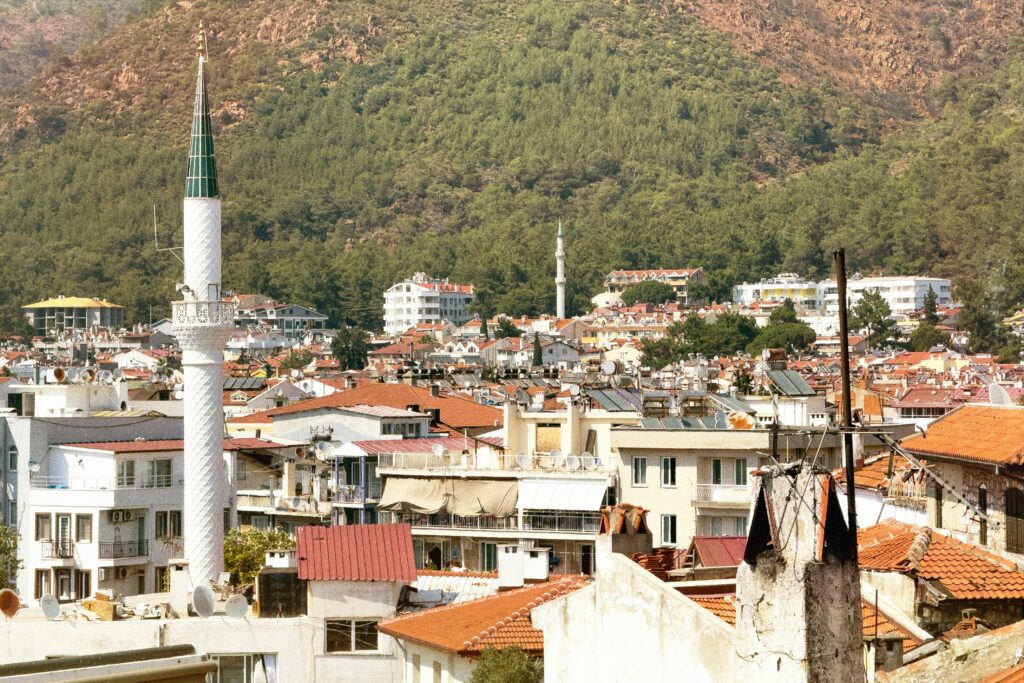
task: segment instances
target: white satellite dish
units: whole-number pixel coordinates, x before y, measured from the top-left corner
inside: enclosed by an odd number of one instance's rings
[[[113,380],[116,381],[122,379],[123,375],[123,372],[121,368],[118,368],[112,371]]]
[[[150,383],[154,383],[159,382],[161,378],[159,374],[155,373],[153,373],[149,375],[148,380]]]
[[[297,369],[292,369],[290,373],[291,377],[295,378],[299,378],[302,377],[302,371],[296,368]]]
[[[615,362],[609,360],[601,363],[600,367],[602,375],[610,376],[615,374],[616,366]]]
[[[591,470],[594,469],[594,461],[595,459],[592,453],[585,451],[580,455],[582,467],[587,470]]]
[[[230,595],[225,604],[225,612],[227,616],[235,619],[244,618],[248,613],[249,608],[248,603],[244,596],[238,594]]]
[[[61,611],[60,604],[54,595],[50,594],[46,594],[41,597],[39,603],[44,616],[49,620],[52,621],[58,617]]]
[[[532,462],[532,456],[525,454],[521,454],[517,456],[516,461],[518,465],[521,469],[530,469]]]
[[[432,454],[437,457],[441,457],[444,455],[445,449],[442,444],[434,444],[431,449]]]
[[[570,470],[574,471],[579,469],[581,465],[580,457],[571,454],[566,457],[565,461],[566,467]]]
[[[566,456],[559,450],[554,450],[549,453],[549,457],[550,457],[552,461],[553,467],[560,469],[564,468],[566,464]]]
[[[200,617],[207,618],[211,616],[214,612],[216,603],[216,599],[212,589],[208,586],[199,586],[193,591],[192,598],[192,604],[195,611]]]
[[[989,403],[994,405],[1009,406],[1015,405],[1009,394],[1004,387],[995,382],[993,382],[988,385],[989,399]]]
[[[580,395],[581,391],[579,385],[574,385],[569,386],[569,392],[571,396],[576,397]]]
[[[81,379],[81,373],[79,369],[75,368],[69,368],[66,372],[67,381],[75,383],[79,382]]]
[[[551,469],[554,463],[553,458],[549,456],[539,456],[537,462],[538,466],[542,469]]]
[[[110,383],[115,378],[112,372],[108,370],[104,370],[99,373],[98,378],[101,383]]]

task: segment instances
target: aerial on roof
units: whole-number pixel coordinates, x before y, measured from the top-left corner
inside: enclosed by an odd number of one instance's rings
[[[975,404],[966,404],[939,418],[930,424],[925,434],[916,434],[903,441],[903,446],[913,453],[1004,465],[1024,465],[1024,407]]]
[[[542,655],[544,646],[543,633],[532,625],[531,615],[533,608],[587,585],[586,576],[567,576],[558,580],[531,585],[492,596],[422,611],[381,622],[378,626],[379,631],[395,637],[464,656],[477,656],[487,647],[499,649],[515,645],[531,655]]]
[[[104,300],[96,298],[76,297],[59,297],[50,299],[23,306],[24,309],[47,308],[123,308],[122,306],[108,302]]]
[[[329,527],[317,526],[299,527],[296,531],[296,551],[298,563],[298,578],[308,580],[394,581],[411,584],[417,579],[410,524],[355,524]]]

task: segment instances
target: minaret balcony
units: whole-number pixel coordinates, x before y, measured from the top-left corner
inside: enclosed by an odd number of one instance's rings
[[[236,304],[232,302],[218,301],[177,301],[172,303],[173,326],[177,327],[186,326],[233,326],[236,312]]]

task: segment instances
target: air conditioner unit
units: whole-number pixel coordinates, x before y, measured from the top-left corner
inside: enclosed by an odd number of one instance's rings
[[[116,524],[122,522],[123,516],[122,511],[118,510],[111,510],[109,513],[109,518],[111,523]]]
[[[117,578],[122,579],[127,578],[129,574],[129,567],[119,567],[115,569],[117,573]]]
[[[122,513],[122,520],[126,522],[133,520],[133,512],[130,510],[123,510]]]
[[[108,568],[99,568],[98,573],[98,581],[104,581],[108,579]]]

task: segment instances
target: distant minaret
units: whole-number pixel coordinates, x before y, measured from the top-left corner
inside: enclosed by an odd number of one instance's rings
[[[234,304],[221,301],[221,211],[204,69],[206,61],[205,34],[200,24],[201,39],[184,204],[184,285],[178,286],[184,300],[172,302],[174,328],[181,348],[184,379],[184,551],[193,588],[217,578],[223,567],[223,510],[225,506],[223,446],[222,371],[223,349],[232,331]]]
[[[565,252],[562,225],[559,220],[556,243],[556,276],[555,280],[556,288],[556,314],[557,318],[562,319],[566,318],[565,309],[565,286],[566,282],[565,273]]]

